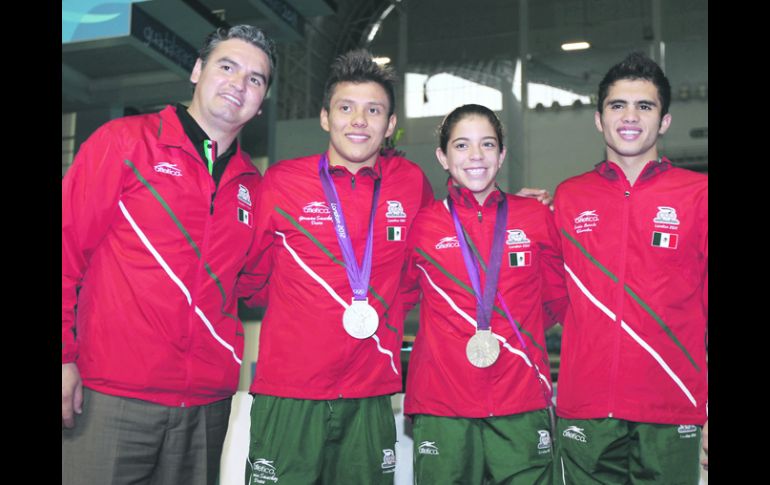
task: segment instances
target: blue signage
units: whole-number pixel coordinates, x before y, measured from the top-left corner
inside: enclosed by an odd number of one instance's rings
[[[147,0],[62,0],[62,43],[100,39],[125,36],[129,34],[131,21],[130,16],[132,4]]]

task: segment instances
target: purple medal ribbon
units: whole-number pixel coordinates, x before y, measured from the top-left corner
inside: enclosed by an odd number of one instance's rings
[[[365,251],[361,267],[359,267],[346,225],[342,208],[336,188],[329,172],[329,161],[326,153],[320,158],[318,168],[321,182],[334,223],[335,231],[345,264],[347,274],[354,296],[354,300],[366,300],[367,296],[372,264],[373,231],[375,211],[379,197],[381,178],[375,180],[368,232]]]
[[[553,395],[551,390],[546,390],[540,378],[540,371],[535,360],[533,359],[525,342],[501,294],[498,291],[498,297],[501,305],[511,326],[514,330],[520,343],[522,346],[525,353],[532,364],[536,379],[540,385],[543,392],[544,399],[548,408],[552,408],[552,399]]]
[[[453,219],[457,236],[469,278],[473,287],[477,303],[477,330],[489,330],[491,326],[491,316],[501,265],[505,229],[508,211],[507,200],[503,193],[503,197],[497,207],[492,246],[490,255],[484,292],[481,293],[480,274],[465,238],[463,230],[450,195],[447,199],[448,207]]]
[[[518,340],[532,365],[535,376],[543,391],[543,396],[548,408],[552,408],[552,392],[547,392],[539,376],[540,372],[536,362],[532,357],[526,344],[501,294],[497,289],[497,283],[500,271],[505,225],[507,221],[507,200],[503,194],[503,199],[498,206],[497,210],[490,261],[487,265],[487,279],[482,301],[480,289],[480,279],[479,272],[471,252],[452,202],[451,196],[447,197],[448,206],[453,218],[458,239],[465,263],[477,300],[477,321],[479,330],[486,330],[490,328],[491,316],[495,292],[501,305],[511,326],[514,330]]]

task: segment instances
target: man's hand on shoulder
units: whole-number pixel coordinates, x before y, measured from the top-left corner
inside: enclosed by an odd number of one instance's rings
[[[530,188],[524,187],[519,190],[515,195],[523,197],[533,198],[548,206],[553,211],[553,198],[549,192],[545,189],[534,188]]]

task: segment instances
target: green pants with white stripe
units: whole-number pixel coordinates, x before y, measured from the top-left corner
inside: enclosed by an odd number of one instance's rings
[[[557,423],[557,449],[556,484],[600,485],[640,485],[644,484],[695,485],[699,484],[700,470],[699,459],[701,427],[692,425],[672,425],[632,422],[613,418],[576,420],[558,418]]]
[[[553,457],[550,433],[550,418],[546,409],[513,415],[485,418],[461,418],[420,415],[413,416],[414,458],[414,481],[416,485],[447,485],[451,484],[464,485],[498,484],[519,485],[550,485],[552,481],[552,471]]]
[[[373,484],[392,485],[396,462],[395,452],[396,432],[394,416],[389,395],[358,399],[314,400],[293,399],[255,394],[251,410],[250,446],[246,467],[246,484],[251,485],[258,484],[281,485],[341,484]]]

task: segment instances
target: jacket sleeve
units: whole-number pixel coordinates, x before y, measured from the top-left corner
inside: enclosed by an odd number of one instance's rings
[[[402,301],[404,314],[405,315],[416,305],[420,298],[419,279],[419,270],[416,266],[417,256],[416,249],[419,236],[419,213],[413,223],[407,238],[406,253],[402,270],[400,289],[400,300]],[[421,212],[433,203],[435,199],[432,187],[424,172],[420,171],[422,181],[421,200],[420,202]]]
[[[269,169],[257,188],[255,198],[256,202],[254,210],[256,225],[253,241],[248,253],[246,263],[239,277],[236,289],[236,297],[245,299],[244,303],[249,307],[266,306],[267,302],[268,285],[273,262],[274,244],[273,202],[272,189],[272,179]]]
[[[701,221],[700,223],[703,229],[702,244],[701,251],[703,255],[704,261],[703,265],[704,269],[704,274],[702,294],[702,303],[707,315],[709,303],[708,298],[708,234],[708,187],[706,187],[704,196],[702,198]],[[708,331],[707,329],[706,340],[706,345],[708,345]]]
[[[709,304],[708,295],[709,284],[708,279],[708,236],[707,233],[705,239],[704,256],[705,260],[704,265],[705,266],[702,293],[702,304],[704,308],[707,316],[708,314],[708,308]],[[708,322],[707,320],[706,331],[706,346],[708,346]]]
[[[92,255],[104,238],[119,210],[118,203],[122,190],[127,167],[122,163],[124,150],[120,135],[109,124],[100,128],[83,144],[62,182],[62,363],[77,361],[78,353],[75,322],[78,291]]]
[[[546,224],[547,240],[541,245],[542,263],[543,293],[542,298],[544,309],[544,328],[548,329],[555,324],[563,322],[568,304],[564,265],[562,255],[561,240],[555,226],[553,213],[547,207],[542,207]]]
[[[421,295],[419,284],[420,269],[416,267],[418,256],[416,249],[418,242],[420,230],[419,226],[421,217],[417,215],[407,238],[406,253],[402,270],[400,285],[400,299],[403,305],[404,316],[418,303]],[[426,210],[424,207],[421,212]]]

